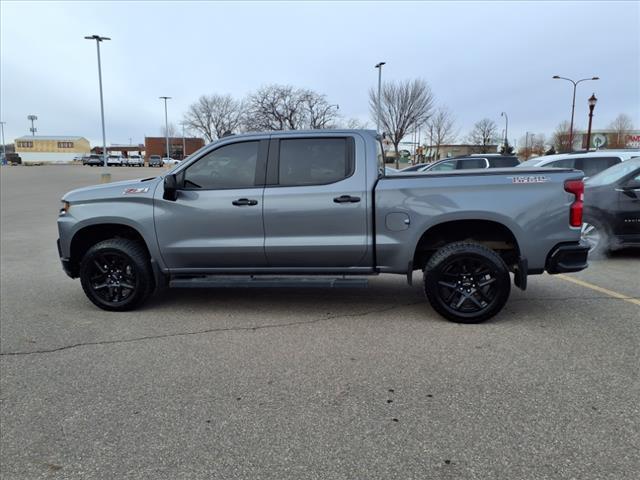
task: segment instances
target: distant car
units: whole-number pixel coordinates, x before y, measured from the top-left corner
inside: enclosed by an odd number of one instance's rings
[[[589,253],[593,256],[605,253],[609,250],[631,247],[640,247],[640,158],[635,158],[620,163],[593,176],[585,182],[585,194],[582,234],[582,238],[590,247]]]
[[[117,155],[108,155],[107,160],[107,166],[122,166],[123,164],[123,160],[121,156]]]
[[[135,166],[140,167],[144,166],[144,162],[143,158],[139,155],[135,154],[137,155],[130,155],[127,159],[126,165],[129,166]]]
[[[444,159],[427,165],[418,170],[418,172],[445,171],[468,169],[508,168],[519,165],[518,157],[512,156],[489,155],[485,157],[472,156],[466,157],[456,157],[448,159]]]
[[[517,166],[526,168],[535,167],[571,168],[583,171],[586,178],[591,177],[617,164],[635,157],[640,156],[640,150],[601,150],[589,152],[577,152],[544,156],[534,158],[521,163]]]
[[[7,152],[5,156],[6,160],[6,162],[10,165],[18,165],[22,164],[22,160],[18,153],[11,153]]]
[[[103,159],[102,155],[92,154],[84,161],[84,165],[93,166],[99,166],[103,165]]]
[[[149,162],[148,162],[150,167],[161,167],[163,163],[160,155],[151,155],[149,158]]]
[[[163,165],[176,165],[181,163],[181,160],[174,159],[170,157],[163,157],[162,160]]]

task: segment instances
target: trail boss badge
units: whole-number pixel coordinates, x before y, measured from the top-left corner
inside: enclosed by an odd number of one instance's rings
[[[549,177],[545,176],[535,175],[533,176],[521,176],[509,177],[512,181],[513,184],[519,184],[540,183],[545,183],[549,181]]]

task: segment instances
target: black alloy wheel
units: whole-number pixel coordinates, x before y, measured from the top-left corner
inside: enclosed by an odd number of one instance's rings
[[[479,244],[464,242],[458,242],[443,247],[434,254],[426,265],[424,274],[425,292],[431,304],[436,311],[449,320],[462,323],[478,323],[494,316],[502,309],[508,298],[510,291],[510,278],[508,269],[501,257],[495,252]]]
[[[80,268],[80,277],[83,289],[88,298],[96,305],[103,309],[113,311],[124,311],[134,309],[144,301],[152,291],[154,287],[153,277],[148,256],[145,249],[137,242],[127,239],[116,238],[103,241],[91,247],[84,256]]]

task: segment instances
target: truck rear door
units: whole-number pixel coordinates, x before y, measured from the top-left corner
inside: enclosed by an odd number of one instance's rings
[[[265,236],[265,249],[268,265],[275,268],[339,269],[361,266],[367,264],[368,226],[367,208],[368,202],[364,160],[356,162],[356,149],[354,137],[348,135],[278,136],[274,134],[270,142],[267,170],[267,178],[263,199],[263,212]]]

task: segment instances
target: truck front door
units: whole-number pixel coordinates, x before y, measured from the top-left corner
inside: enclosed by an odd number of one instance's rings
[[[155,194],[154,218],[161,255],[168,267],[176,272],[203,269],[225,269],[266,267],[264,248],[264,232],[262,214],[262,199],[268,139],[225,144],[203,156],[184,170],[184,187],[179,190],[176,201],[163,199],[163,187],[158,187]]]
[[[368,257],[368,193],[366,184],[364,151],[360,152],[361,158],[356,159],[356,139],[351,136],[319,136],[307,137],[283,136],[279,138],[274,134],[270,144],[263,209],[265,233],[265,248],[268,265],[275,268],[332,269],[341,270],[351,267],[365,267],[371,263]]]

